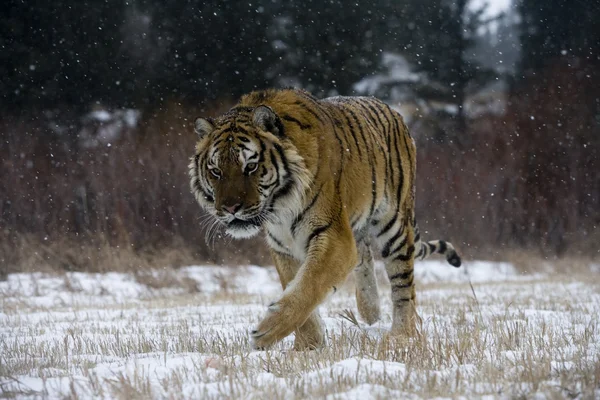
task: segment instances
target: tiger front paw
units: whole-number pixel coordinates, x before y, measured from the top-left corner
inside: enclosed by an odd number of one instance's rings
[[[294,305],[296,304],[286,299],[282,299],[270,305],[266,315],[259,324],[256,329],[251,332],[251,336],[254,348],[260,350],[266,349],[287,336],[304,323],[309,314]]]

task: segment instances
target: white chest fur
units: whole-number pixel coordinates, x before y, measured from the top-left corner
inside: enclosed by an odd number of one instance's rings
[[[267,235],[266,234],[267,244],[275,250],[289,255],[302,262],[306,256],[306,242],[308,235],[301,229],[294,233],[292,231],[292,225],[293,219],[281,219],[278,223],[270,223],[266,225]]]

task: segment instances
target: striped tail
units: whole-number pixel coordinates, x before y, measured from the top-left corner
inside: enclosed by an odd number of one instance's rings
[[[436,240],[424,242],[420,240],[420,234],[415,221],[415,260],[422,260],[434,253],[445,255],[448,263],[455,267],[460,267],[462,262],[453,245],[449,242],[441,240]]]

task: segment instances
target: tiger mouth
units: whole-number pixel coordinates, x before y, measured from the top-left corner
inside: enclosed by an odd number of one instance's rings
[[[262,221],[260,215],[244,220],[237,218],[235,218],[228,223],[226,227],[233,229],[243,229],[251,227],[259,227],[262,225]]]

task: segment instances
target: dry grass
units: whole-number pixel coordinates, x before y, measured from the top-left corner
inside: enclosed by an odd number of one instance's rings
[[[422,319],[421,335],[410,340],[386,336],[390,323],[389,287],[385,283],[381,286],[384,313],[382,322],[372,327],[365,326],[354,313],[353,287],[350,281],[321,309],[327,326],[328,345],[321,350],[304,352],[291,351],[291,337],[268,352],[252,351],[247,332],[259,321],[270,296],[265,294],[254,295],[232,288],[215,295],[201,291],[201,286],[189,291],[179,275],[136,276],[145,285],[165,287],[181,285],[185,288],[176,295],[126,299],[113,303],[54,305],[31,303],[26,299],[17,307],[5,307],[16,298],[14,294],[4,293],[2,321],[0,331],[0,390],[4,397],[21,396],[139,398],[295,398],[338,396],[349,398],[384,398],[477,397],[485,395],[513,398],[594,398],[600,394],[600,279],[586,275],[553,275],[531,281],[498,282],[469,285],[436,283],[419,287],[419,312]],[[65,283],[65,291],[77,291],[77,282]]]
[[[11,240],[0,235],[0,281],[5,279],[8,273],[21,272],[33,272],[62,273],[66,271],[105,272],[111,271],[118,272],[143,273],[151,269],[166,268],[170,269],[202,262],[242,265],[249,263],[263,265],[268,264],[269,256],[266,247],[261,239],[256,239],[231,249],[229,241],[221,241],[217,244],[208,246],[211,256],[204,255],[205,245],[202,241],[200,246],[193,246],[177,238],[158,246],[149,246],[138,248],[131,245],[111,244],[110,239],[103,235],[94,235],[88,240],[82,240],[65,236],[49,240],[40,239],[33,235],[20,235]],[[245,249],[254,248],[252,255]]]

